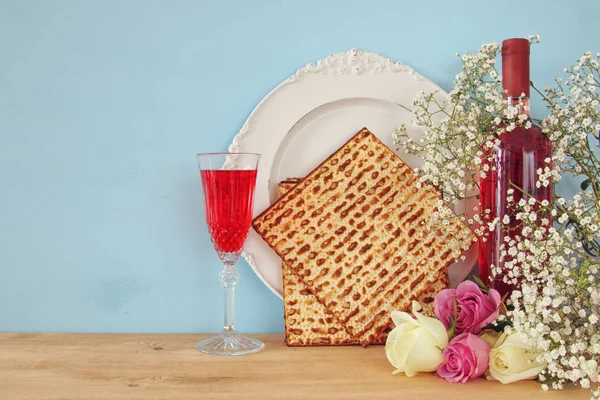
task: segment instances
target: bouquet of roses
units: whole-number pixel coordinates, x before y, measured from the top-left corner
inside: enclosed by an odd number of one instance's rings
[[[388,359],[396,369],[393,374],[404,373],[409,377],[421,372],[436,372],[438,376],[450,382],[466,383],[468,380],[483,376],[490,380],[497,380],[505,384],[526,379],[534,379],[545,367],[531,347],[526,345],[520,333],[509,326],[496,322],[504,307],[499,292],[472,281],[464,281],[455,289],[446,289],[437,294],[434,300],[435,318],[428,317],[419,313],[420,307],[417,302],[413,302],[412,314],[397,311],[391,312],[395,327],[389,334],[385,348]]]

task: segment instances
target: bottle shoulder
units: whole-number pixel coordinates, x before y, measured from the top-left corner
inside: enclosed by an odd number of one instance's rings
[[[529,128],[518,126],[510,131],[503,131],[497,136],[500,140],[502,148],[509,149],[516,151],[522,150],[527,152],[532,151],[541,151],[548,154],[552,151],[552,145],[550,140],[547,135],[543,133],[542,128],[534,123],[533,122]],[[509,124],[506,122],[502,122],[499,127],[502,129]]]
[[[550,140],[543,132],[541,127],[533,123],[527,128],[523,126],[518,126],[513,129],[509,131],[507,130],[502,130],[509,124],[503,123],[500,125],[501,131],[499,138],[501,139],[506,137],[519,136],[526,135],[530,137],[538,137],[542,140]]]

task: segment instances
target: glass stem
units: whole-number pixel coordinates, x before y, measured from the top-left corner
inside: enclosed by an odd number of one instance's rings
[[[224,291],[224,324],[223,333],[235,333],[234,318],[234,296],[235,286],[239,278],[239,274],[235,268],[235,263],[224,263],[223,269],[220,271],[219,277],[222,283]]]

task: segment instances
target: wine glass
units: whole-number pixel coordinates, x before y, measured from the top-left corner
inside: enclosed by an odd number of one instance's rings
[[[196,343],[195,348],[204,353],[218,355],[242,355],[257,352],[264,348],[264,344],[259,340],[243,336],[236,331],[234,324],[234,290],[240,274],[235,270],[235,264],[239,258],[251,225],[258,162],[261,155],[252,153],[205,153],[197,155],[204,195],[206,219],[211,240],[223,266],[219,276],[224,289],[224,330],[217,336]]]

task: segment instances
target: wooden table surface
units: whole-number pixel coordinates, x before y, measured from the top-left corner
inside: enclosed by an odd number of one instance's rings
[[[590,392],[573,387],[557,392],[544,392],[536,382],[531,381],[505,385],[479,378],[466,384],[450,384],[432,374],[421,374],[412,378],[391,374],[393,369],[387,360],[382,346],[369,347],[289,348],[284,344],[282,335],[255,335],[266,343],[266,347],[261,353],[240,357],[221,357],[204,355],[194,349],[194,342],[208,335],[155,334],[41,334],[1,333],[0,338],[0,400],[127,399],[359,399],[487,399],[517,400],[524,399],[590,399]]]

